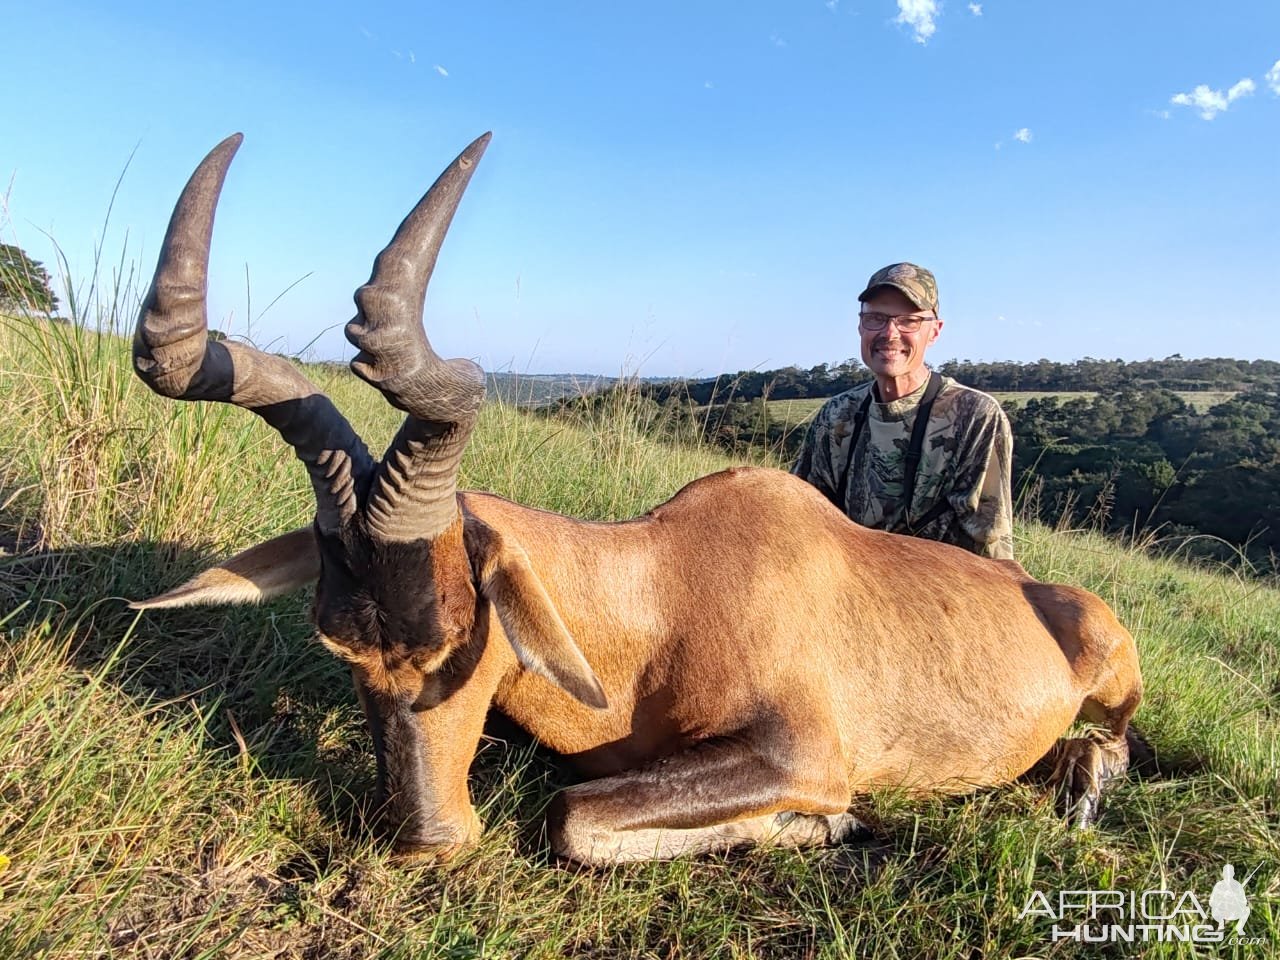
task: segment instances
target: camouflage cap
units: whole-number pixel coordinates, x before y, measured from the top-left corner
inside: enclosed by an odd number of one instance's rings
[[[898,289],[920,310],[931,310],[938,313],[938,296],[936,280],[929,270],[911,263],[904,262],[890,265],[875,272],[869,280],[866,289],[857,297],[860,302],[866,301],[875,289],[882,286],[888,286]]]

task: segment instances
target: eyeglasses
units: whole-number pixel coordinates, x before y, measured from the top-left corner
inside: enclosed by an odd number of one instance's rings
[[[861,326],[867,331],[876,332],[883,330],[892,321],[900,332],[911,333],[918,331],[923,323],[938,319],[934,317],[923,317],[911,315],[900,315],[896,316],[873,312],[865,312],[859,314]]]

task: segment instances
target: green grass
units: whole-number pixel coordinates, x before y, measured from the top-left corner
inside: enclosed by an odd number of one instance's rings
[[[1016,547],[1034,575],[1086,585],[1109,601],[1139,640],[1148,692],[1137,719],[1169,769],[1165,776],[1122,783],[1096,831],[1069,834],[1038,787],[1022,783],[968,798],[911,802],[880,795],[861,804],[875,825],[872,837],[836,850],[763,851],[587,872],[549,863],[540,815],[565,775],[537,748],[500,732],[485,740],[473,770],[473,795],[489,828],[480,847],[445,866],[397,867],[361,821],[373,774],[371,749],[345,671],[312,640],[302,595],[257,608],[132,614],[121,601],[172,586],[208,560],[310,520],[312,501],[305,474],[273,434],[245,410],[159,401],[132,377],[122,339],[26,318],[0,322],[0,857],[0,957],[32,957],[940,957],[1095,956],[1096,950],[1048,940],[1049,923],[1017,916],[1031,891],[1095,887],[1192,889],[1205,901],[1224,861],[1253,876],[1250,932],[1268,945],[1199,953],[1174,945],[1148,948],[1149,956],[1265,956],[1280,944],[1280,785],[1280,591],[1261,583],[1122,550],[1100,538],[1021,524]],[[462,483],[582,517],[631,517],[728,460],[706,450],[653,444],[624,415],[595,425],[556,422],[495,405],[486,408],[463,465]],[[315,373],[373,448],[389,439],[399,419],[375,393],[345,374]]]
[[[993,391],[991,395],[1003,404],[1008,403],[1020,405],[1032,399],[1048,399],[1053,398],[1062,403],[1075,399],[1091,399],[1096,395],[1096,391]]]
[[[1090,399],[1096,395],[1096,391],[996,391],[991,394],[1002,403],[1010,403],[1020,405],[1032,399],[1056,398],[1062,403],[1079,398]],[[1175,391],[1175,393],[1197,413],[1205,413],[1213,406],[1226,402],[1236,395],[1236,391]]]
[[[768,401],[768,410],[771,418],[777,418],[786,423],[797,426],[808,421],[824,403],[826,399],[795,399]],[[1003,404],[1021,405],[1032,399],[1056,398],[1062,403],[1079,398],[1092,399],[1097,393],[1093,391],[996,391],[990,394]],[[1192,407],[1197,413],[1204,413],[1213,406],[1225,402],[1235,396],[1235,391],[1178,391],[1178,396]]]
[[[1236,396],[1237,391],[1177,391],[1179,397],[1191,406],[1196,413],[1203,414],[1214,406],[1224,403]]]

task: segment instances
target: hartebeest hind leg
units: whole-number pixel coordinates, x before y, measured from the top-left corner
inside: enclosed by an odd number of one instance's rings
[[[552,849],[557,856],[587,864],[670,858],[760,844],[796,847],[834,843],[844,838],[859,824],[846,810],[850,801],[848,786],[838,762],[804,765],[770,745],[739,736],[706,742],[636,770],[569,787],[557,797],[548,816]]]
[[[1058,788],[1066,816],[1075,828],[1089,827],[1098,817],[1103,794],[1111,782],[1126,775],[1130,759],[1128,739],[1130,721],[1142,698],[1142,683],[1136,646],[1131,635],[1117,622],[1111,611],[1094,596],[1083,591],[1057,587],[1053,603],[1039,602],[1037,606],[1047,618],[1086,693],[1079,717],[1098,726],[1084,736],[1059,740],[1042,762],[1051,767],[1050,782]]]

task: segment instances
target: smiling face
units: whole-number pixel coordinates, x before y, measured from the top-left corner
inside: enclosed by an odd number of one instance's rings
[[[915,316],[930,319],[914,332],[908,333],[901,330],[892,322],[881,330],[871,331],[859,324],[862,359],[876,378],[882,393],[910,393],[925,379],[924,362],[926,349],[938,338],[943,322],[930,310],[921,310],[895,287],[883,286],[875,289],[862,304],[861,313],[876,313],[894,316]],[[886,386],[898,386],[898,390],[886,391]]]

